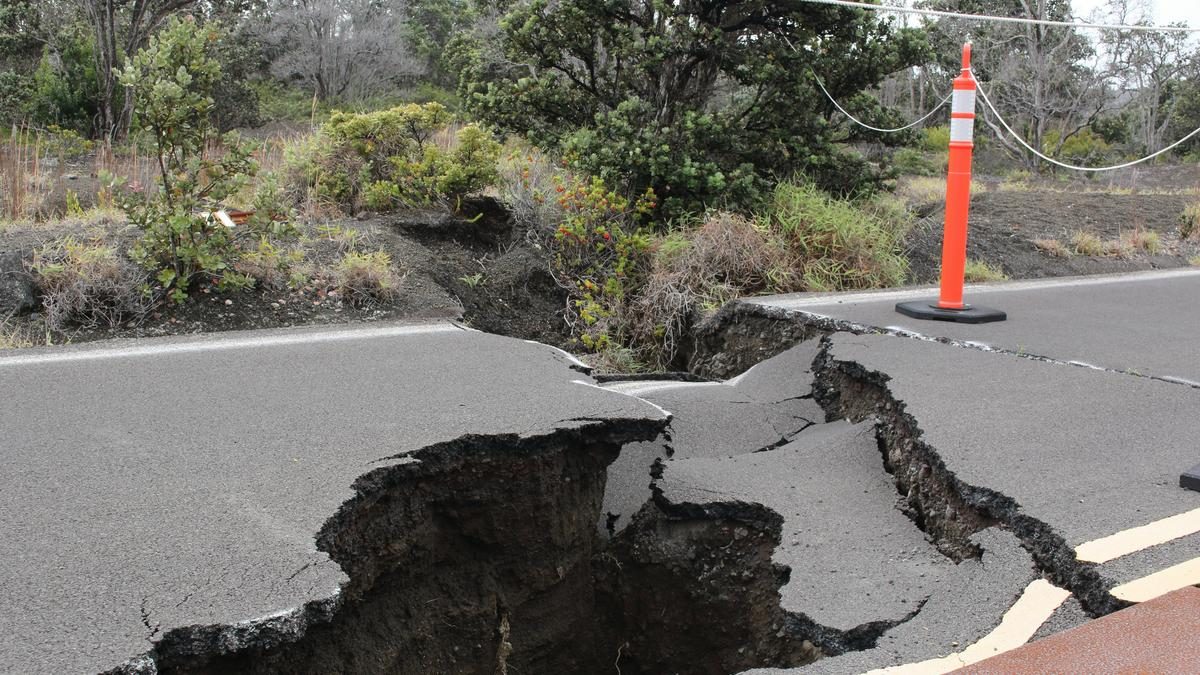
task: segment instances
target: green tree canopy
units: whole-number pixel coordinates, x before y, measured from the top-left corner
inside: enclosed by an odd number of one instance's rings
[[[898,28],[873,13],[790,0],[518,0],[515,4],[493,8],[504,12],[499,35],[460,41],[454,48],[463,97],[477,115],[504,130],[523,133],[538,143],[561,150],[577,166],[637,194],[649,186],[658,194],[668,215],[714,206],[753,207],[770,184],[799,172],[842,193],[863,189],[874,177],[863,161],[835,147],[834,141],[858,139],[857,132],[847,134],[809,71],[815,71],[837,99],[849,101],[891,73],[926,60],[928,51],[919,31]],[[861,97],[850,105],[861,110],[869,97]]]

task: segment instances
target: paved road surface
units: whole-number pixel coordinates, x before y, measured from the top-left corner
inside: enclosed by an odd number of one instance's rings
[[[937,297],[936,289],[844,294],[801,294],[755,298],[753,304],[776,307],[874,327],[899,329],[926,335],[969,341],[1018,353],[1038,355],[1062,361],[1077,361],[1117,371],[1130,371],[1146,375],[1178,378],[1200,384],[1200,268],[1073,279],[1058,279],[973,286],[967,288],[966,302],[1005,310],[1010,318],[1005,322],[971,325],[913,319],[893,311],[897,302]]]
[[[346,579],[340,568],[314,547],[314,535],[350,496],[355,478],[398,459],[385,459],[467,434],[540,434],[595,418],[642,420],[664,418],[652,405],[590,385],[564,353],[541,345],[468,331],[447,323],[256,333],[197,339],[165,339],[0,355],[0,388],[6,395],[0,411],[0,535],[6,551],[0,573],[0,673],[68,673],[105,671],[149,649],[149,637],[185,625],[241,622],[290,610],[306,602],[333,596]]]

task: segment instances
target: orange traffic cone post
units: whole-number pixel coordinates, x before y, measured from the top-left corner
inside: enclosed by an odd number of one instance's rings
[[[945,218],[939,299],[935,302],[917,301],[896,304],[896,311],[917,319],[941,320],[965,323],[982,323],[1006,320],[1006,314],[1002,311],[964,304],[963,297],[970,192],[976,83],[970,72],[971,44],[967,43],[963,46],[962,71],[953,83],[953,89]]]

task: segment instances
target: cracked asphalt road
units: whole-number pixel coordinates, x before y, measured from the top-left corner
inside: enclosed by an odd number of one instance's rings
[[[811,365],[820,344],[814,341],[762,362],[741,375],[726,382],[628,381],[605,384],[606,388],[640,398],[671,412],[672,418],[668,435],[654,441],[627,445],[609,468],[600,529],[618,532],[628,524],[630,518],[650,497],[651,467],[659,460],[693,457],[728,457],[778,448],[795,439],[803,430],[824,419],[824,412],[813,399]]]
[[[7,544],[0,585],[0,672],[51,673],[104,671],[146,652],[168,630],[190,625],[227,624],[281,615],[303,604],[335,597],[346,578],[339,566],[315,548],[314,535],[350,496],[355,478],[421,448],[468,434],[544,434],[599,418],[616,421],[664,420],[661,411],[636,399],[596,387],[563,352],[545,346],[469,331],[447,322],[344,329],[318,329],[96,344],[52,350],[25,350],[0,357],[0,387],[7,395],[0,413],[0,538]]]
[[[955,565],[927,542],[923,533],[896,508],[896,489],[884,469],[871,423],[856,425],[836,422],[813,427],[779,449],[727,458],[694,457],[668,462],[658,486],[664,499],[674,504],[704,504],[726,502],[753,502],[768,507],[783,517],[782,540],[772,560],[791,569],[790,579],[781,590],[781,607],[837,631],[848,632],[873,623],[899,623],[918,611]]]
[[[970,342],[1020,354],[1045,356],[1059,361],[1076,361],[1112,370],[1166,378],[1176,378],[1200,385],[1200,351],[1196,346],[1196,336],[1200,334],[1200,312],[1195,311],[1196,298],[1200,296],[1200,269],[1188,269],[1119,275],[967,286],[966,302],[1006,310],[1008,321],[973,326],[946,322],[916,320],[893,311],[896,302],[937,297],[937,289],[817,295],[801,294],[755,298],[747,303],[806,313],[865,326],[900,329],[930,336]]]
[[[1171,383],[892,336],[835,334],[831,352],[834,361],[848,362],[888,375],[887,387],[919,424],[925,442],[935,449],[948,470],[968,485],[1000,493],[1015,500],[1022,513],[1048,524],[1071,546],[1199,507],[1200,494],[1178,487],[1178,473],[1197,462],[1200,433],[1200,390]]]

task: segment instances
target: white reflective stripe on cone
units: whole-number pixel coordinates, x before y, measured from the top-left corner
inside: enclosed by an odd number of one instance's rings
[[[970,118],[952,118],[950,126],[950,140],[954,142],[973,141],[973,133],[974,119]]]
[[[952,105],[952,112],[961,113],[973,113],[975,110],[975,98],[976,94],[975,90],[969,89],[955,89],[953,92]]]

